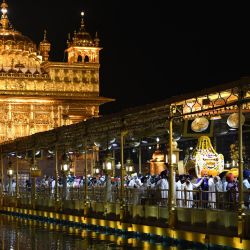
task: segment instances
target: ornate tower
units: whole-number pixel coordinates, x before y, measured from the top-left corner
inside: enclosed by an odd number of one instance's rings
[[[102,48],[99,48],[99,39],[96,33],[96,38],[93,40],[88,32],[86,32],[83,18],[84,14],[85,13],[81,12],[81,17],[82,15],[81,21],[80,28],[78,32],[75,31],[72,40],[70,38],[70,34],[69,36],[69,40],[67,41],[68,47],[69,48],[65,51],[68,53],[68,62],[71,63],[87,63],[98,64],[99,62],[99,52]]]
[[[43,40],[40,44],[40,56],[37,50],[37,46],[31,39],[12,28],[7,15],[8,10],[8,6],[5,0],[1,3],[1,9],[2,15],[0,21],[0,143],[7,140],[11,140],[21,136],[26,136],[34,133],[52,129],[59,126],[70,124],[93,117],[99,116],[99,105],[113,100],[111,99],[99,96],[99,48],[96,42],[99,39],[92,41],[89,34],[89,47],[86,43],[86,34],[82,20],[80,29],[68,48],[69,58],[69,62],[53,62],[49,61],[50,44],[47,39],[46,31]],[[83,60],[79,63],[80,57],[89,58],[88,62]]]
[[[42,56],[42,60],[44,61],[48,61],[49,57],[49,53],[50,51],[51,45],[47,40],[47,33],[45,29],[44,34],[44,39],[41,43],[40,41],[40,52]]]

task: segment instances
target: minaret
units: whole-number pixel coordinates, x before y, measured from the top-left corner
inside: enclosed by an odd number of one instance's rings
[[[45,62],[48,61],[49,57],[50,47],[51,49],[51,44],[48,42],[47,37],[47,32],[48,31],[44,30],[44,38],[42,42],[40,42],[40,52],[42,56],[42,60]]]
[[[92,39],[90,34],[86,31],[83,16],[84,18],[84,12],[81,12],[81,20],[80,27],[77,33],[76,30],[71,40],[70,35],[70,33],[67,41],[68,49],[65,50],[68,54],[68,63],[99,63],[99,51],[102,49],[98,46],[100,41],[96,33],[95,39]]]

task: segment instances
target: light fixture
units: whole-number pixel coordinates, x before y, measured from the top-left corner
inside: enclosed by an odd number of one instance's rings
[[[179,157],[180,151],[183,151],[179,149],[178,146],[177,142],[174,140],[173,139],[172,146],[172,150],[171,163],[175,165],[177,165],[179,161]],[[165,160],[167,164],[169,161],[169,157],[170,157],[167,153],[166,158]],[[191,146],[190,148],[192,148]]]
[[[7,176],[11,178],[13,176],[14,172],[12,167],[12,163],[9,159],[8,165],[7,174]]]
[[[118,169],[118,171],[121,167],[121,163],[119,161],[116,165],[116,169]]]
[[[113,144],[116,140],[116,138],[114,138],[110,140],[110,144]]]
[[[94,142],[94,144],[96,147],[100,147],[102,145],[98,142]]]
[[[114,159],[111,154],[112,153],[108,152],[104,159],[103,166],[103,170],[107,172],[108,174],[113,172],[114,164]]]
[[[132,173],[134,170],[134,165],[132,159],[128,158],[126,161],[125,165],[125,169],[127,173]]]
[[[71,162],[69,157],[68,154],[64,153],[62,156],[61,170],[62,174],[66,175],[66,173],[67,175],[69,171],[71,166]]]
[[[236,129],[239,127],[239,115],[238,113],[234,113],[230,115],[227,120],[227,123],[229,127]],[[242,124],[243,125],[245,121],[245,116],[242,114],[241,118]]]
[[[200,132],[204,131],[208,128],[209,124],[209,121],[204,117],[197,117],[199,118],[195,118],[195,119],[191,124],[191,129],[195,132]]]
[[[95,164],[94,168],[94,172],[96,175],[100,174],[102,168],[100,163],[98,160]]]
[[[222,119],[221,115],[212,115],[210,118],[210,120],[217,120]]]
[[[4,17],[6,15],[7,11],[7,10],[4,6],[1,10],[1,11]]]
[[[35,177],[33,178],[41,176],[41,171],[38,167],[37,162],[35,158],[31,158],[30,165],[30,173],[31,177]]]

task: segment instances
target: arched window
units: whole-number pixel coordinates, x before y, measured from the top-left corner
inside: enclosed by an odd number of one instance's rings
[[[86,55],[84,58],[84,62],[89,62],[89,57]]]
[[[82,56],[80,54],[77,59],[77,62],[82,62]]]

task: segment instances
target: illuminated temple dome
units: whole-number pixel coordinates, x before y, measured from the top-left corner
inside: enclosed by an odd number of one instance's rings
[[[43,38],[38,47],[30,38],[15,30],[8,18],[8,4],[5,0],[1,3],[0,36],[0,143],[8,140],[12,140],[18,137],[30,135],[35,133],[52,129],[63,125],[67,125],[91,118],[99,116],[99,105],[113,100],[99,95],[99,51],[101,50],[98,37],[92,40],[91,35],[86,31],[82,15],[79,31],[74,33],[73,37],[67,41],[68,49],[67,47],[68,58],[68,62],[53,62],[49,60],[49,56],[51,45],[47,37],[47,33],[45,30]]]
[[[10,23],[7,15],[8,7],[7,3],[4,0],[1,5],[1,10],[2,14],[0,22],[0,59],[2,70],[2,72],[4,67],[7,71],[12,68],[12,72],[15,72],[14,68],[20,68],[29,67],[33,68],[39,66],[39,59],[37,56],[37,52],[36,45],[31,39],[26,36],[22,35],[22,33],[15,30]]]
[[[82,18],[81,20],[81,24],[78,32],[76,32],[75,30],[74,35],[72,40],[71,41],[69,36],[68,45],[69,47],[74,46],[94,46],[94,42],[91,36],[87,31],[86,33],[83,17],[84,13],[82,11],[81,14]]]

